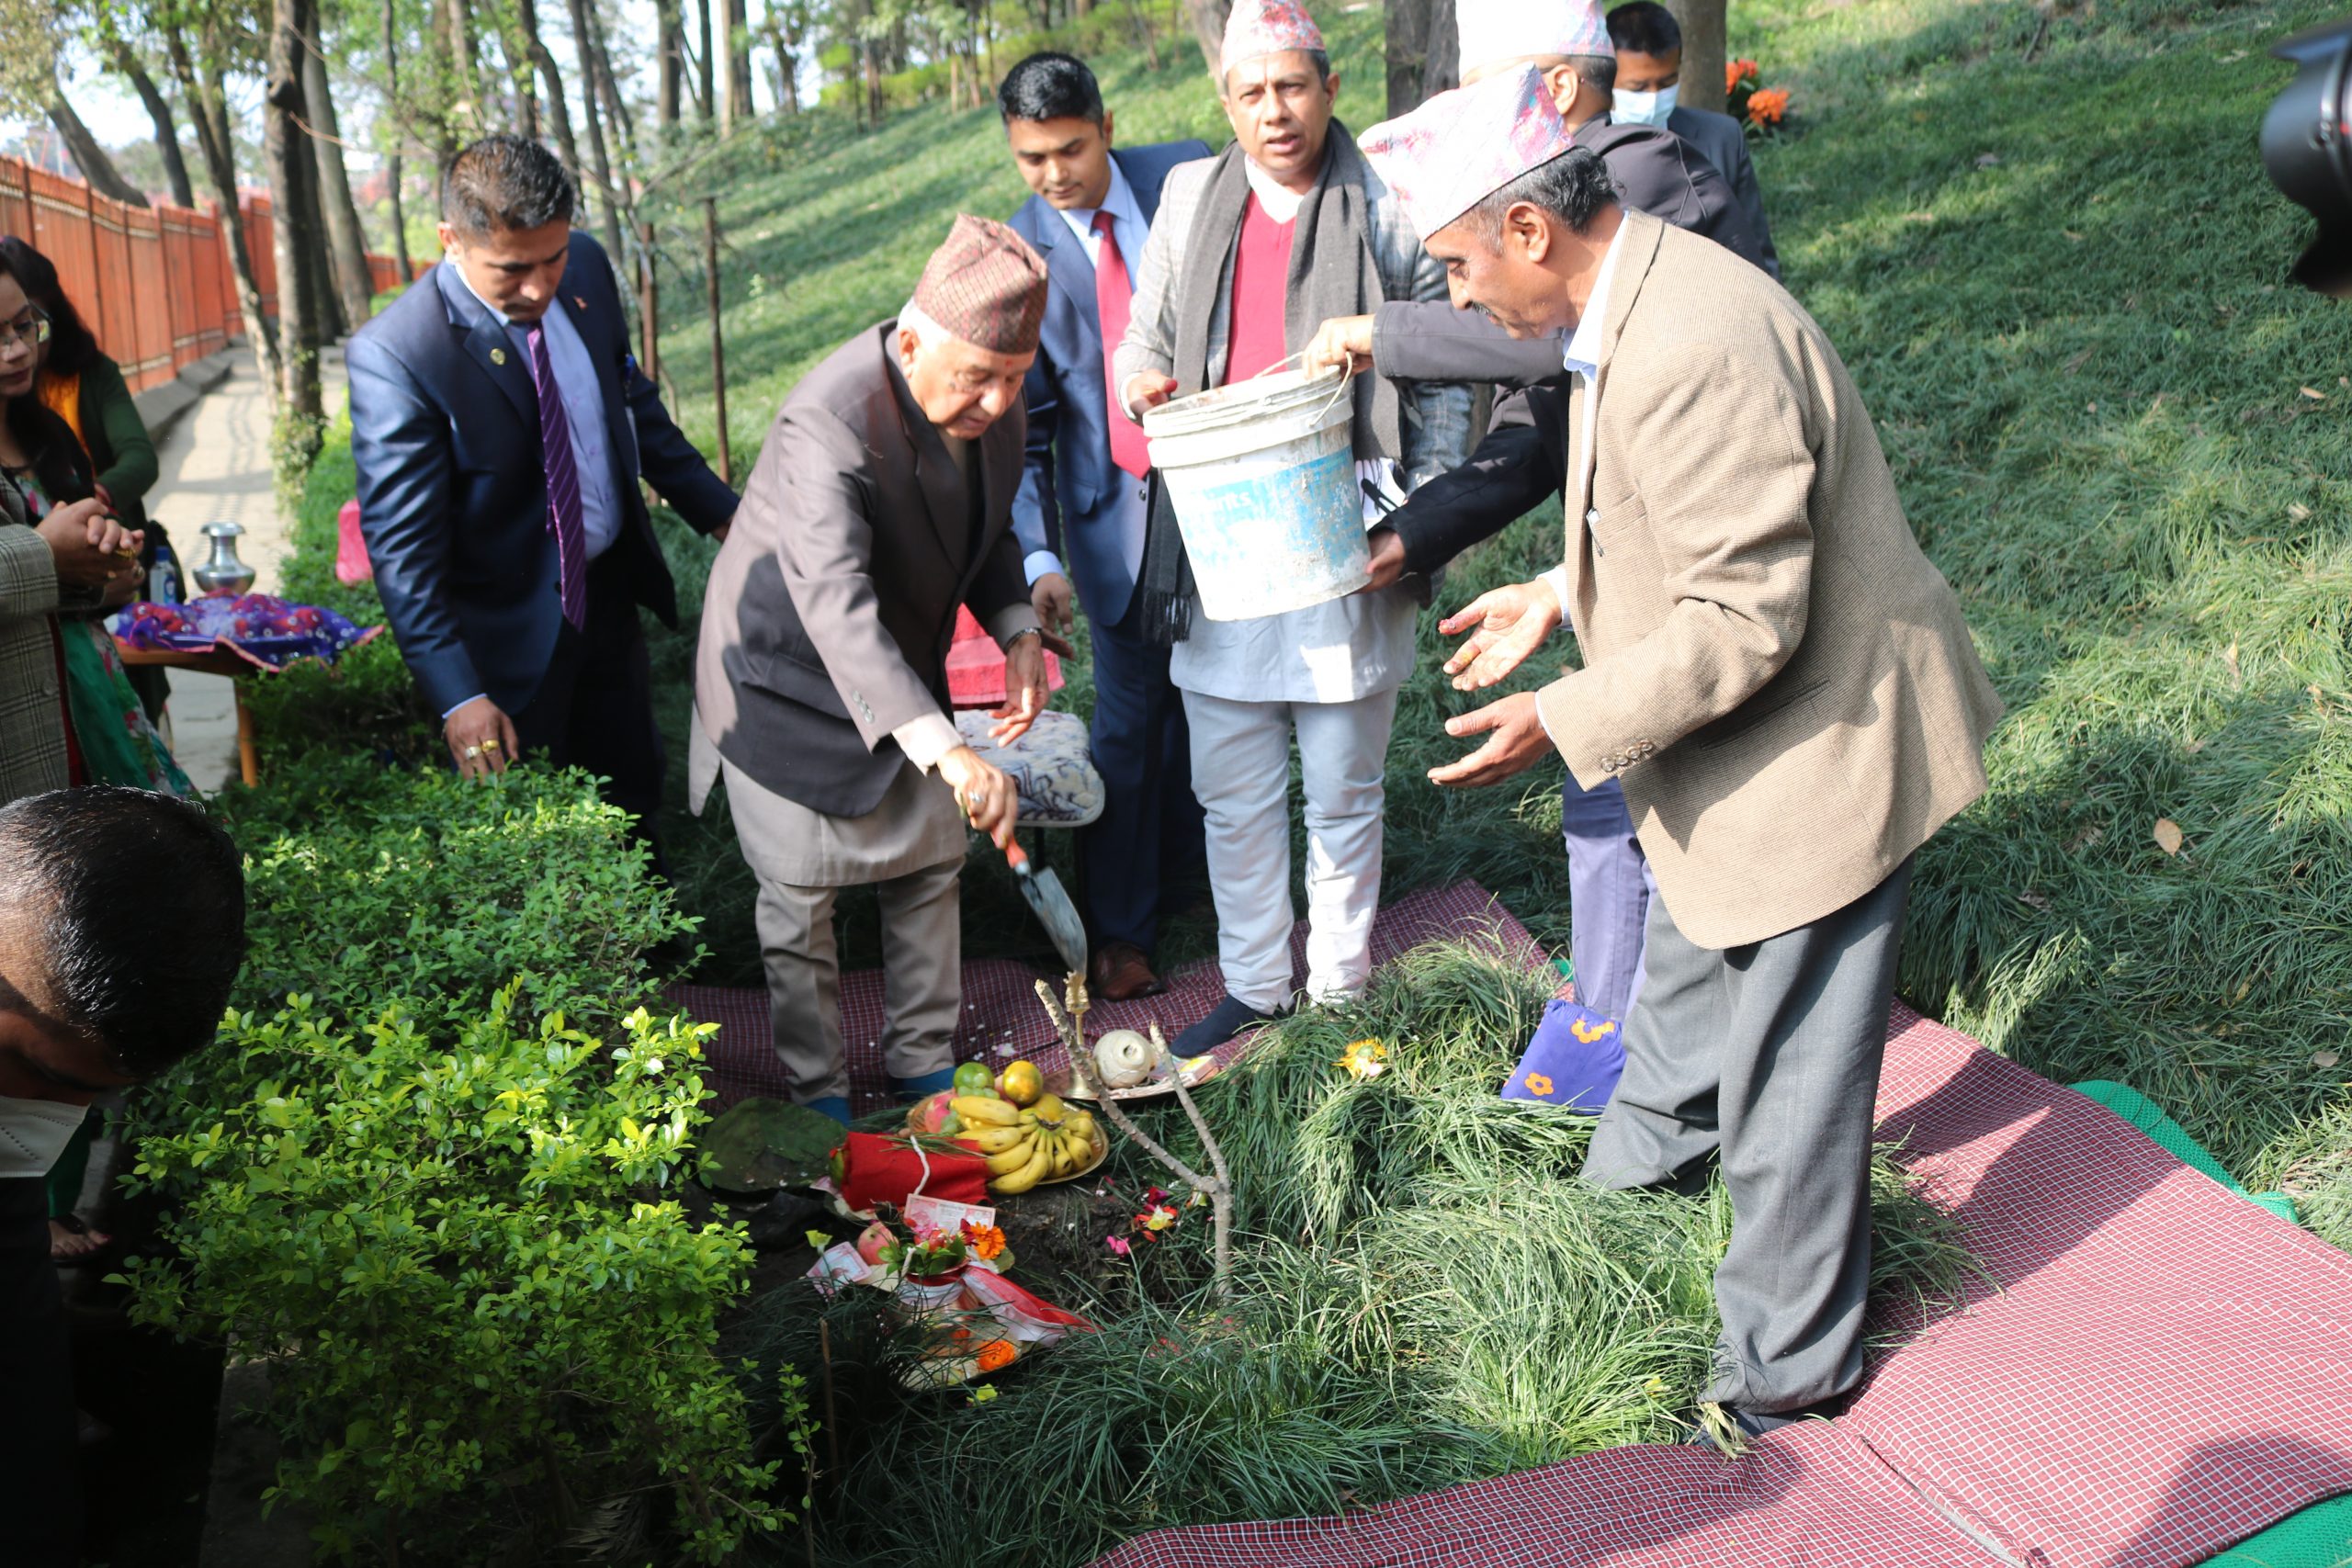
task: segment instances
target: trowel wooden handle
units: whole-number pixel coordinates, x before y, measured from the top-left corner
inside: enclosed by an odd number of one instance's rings
[[[1028,856],[1019,844],[1016,839],[1008,838],[1004,851],[1008,863],[1016,873],[1024,876],[1031,874]]]

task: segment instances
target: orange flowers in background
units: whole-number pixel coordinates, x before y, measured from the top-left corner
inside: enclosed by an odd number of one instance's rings
[[[1001,1227],[992,1224],[983,1225],[966,1220],[961,1226],[962,1237],[972,1254],[982,1260],[993,1260],[1004,1252],[1007,1241]]]
[[[1790,102],[1790,93],[1786,88],[1763,86],[1759,63],[1751,58],[1730,61],[1725,66],[1726,111],[1755,133],[1768,136],[1784,127]]]
[[[1743,81],[1754,80],[1759,76],[1759,63],[1752,59],[1737,59],[1727,62],[1725,69],[1725,90],[1727,95],[1736,90]]]
[[[1789,91],[1780,88],[1763,88],[1753,93],[1747,102],[1748,118],[1760,127],[1777,127],[1784,122],[1789,100]]]

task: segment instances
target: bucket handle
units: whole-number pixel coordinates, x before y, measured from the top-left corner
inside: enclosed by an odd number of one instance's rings
[[[1345,367],[1329,400],[1317,411],[1316,418],[1319,420],[1347,394],[1357,373],[1352,364]],[[1254,379],[1268,375],[1277,373],[1303,360],[1305,350],[1294,352],[1265,367],[1246,379]]]

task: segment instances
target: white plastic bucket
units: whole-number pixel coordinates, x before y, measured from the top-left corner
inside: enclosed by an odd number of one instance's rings
[[[1329,602],[1362,588],[1371,580],[1363,498],[1356,479],[1351,434],[1352,402],[1346,374],[1331,370],[1313,378],[1295,370],[1266,375],[1187,397],[1147,412],[1143,424],[1182,534],[1205,616],[1221,622],[1256,618]]]

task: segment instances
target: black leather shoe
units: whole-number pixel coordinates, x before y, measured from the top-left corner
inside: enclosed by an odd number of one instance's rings
[[[1260,1010],[1229,996],[1223,998],[1203,1020],[1182,1032],[1170,1047],[1179,1061],[1205,1054],[1225,1043],[1243,1030],[1277,1019],[1282,1013]]]

